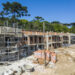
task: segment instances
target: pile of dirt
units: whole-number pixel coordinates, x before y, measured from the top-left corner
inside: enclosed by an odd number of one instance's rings
[[[45,60],[41,58],[39,58],[39,59],[32,62],[35,64],[43,65],[45,62]],[[46,63],[47,65],[49,61],[46,61]]]

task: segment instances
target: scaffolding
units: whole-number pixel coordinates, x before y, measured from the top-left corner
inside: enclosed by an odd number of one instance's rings
[[[14,27],[9,27],[8,24],[0,27],[0,62],[5,62],[5,61],[9,62],[10,61],[19,60],[23,57],[24,57],[28,55],[34,51],[40,49],[47,49],[45,48],[53,50],[55,48],[61,47],[63,43],[64,44],[66,43],[67,45],[70,41],[70,40],[68,36],[68,35],[63,34],[63,35],[57,33],[57,34],[53,32],[47,32],[47,33],[45,32],[44,27],[46,25],[43,25],[43,32],[40,32],[26,31],[21,28],[23,27],[19,28],[18,23],[14,23],[13,26]]]
[[[18,25],[16,22],[13,27],[8,27],[8,25],[3,24],[5,25],[1,27],[1,30],[0,37],[1,35],[0,40],[0,63],[4,63],[5,61],[8,62],[16,60],[18,60],[23,57],[26,56],[25,53],[25,51],[27,51],[25,47],[25,46],[22,45],[22,41],[23,37],[22,32],[22,28],[19,29]]]

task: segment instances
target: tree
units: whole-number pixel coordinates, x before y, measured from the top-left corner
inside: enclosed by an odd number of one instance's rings
[[[60,24],[60,22],[58,21],[54,21],[50,23],[54,24]]]
[[[75,26],[72,26],[70,29],[71,34],[72,33],[75,33]]]
[[[67,23],[66,23],[62,25],[69,26],[71,25]]]
[[[0,19],[3,19],[4,15],[2,14],[4,14],[3,10],[0,14]]]
[[[69,28],[67,26],[63,26],[62,28],[65,33],[68,32],[69,32]]]
[[[75,23],[70,23],[71,26],[75,26]]]
[[[28,26],[29,21],[24,19],[21,19],[19,22],[19,26],[22,26],[23,29],[26,29],[27,24]]]
[[[6,3],[1,4],[3,5],[3,11],[0,12],[0,16],[1,14],[2,16],[12,18],[10,19],[14,20],[15,23],[15,19],[17,19],[23,16],[30,16],[28,13],[28,8],[26,6],[22,6],[20,3],[16,2],[11,2],[13,3],[8,2]]]
[[[62,25],[60,24],[54,24],[54,28],[55,32],[62,32],[63,30],[62,29]]]
[[[50,22],[46,21],[44,21],[45,25],[45,30],[48,31],[54,31],[54,27]]]
[[[41,16],[37,16],[33,19],[36,21],[36,20],[41,22],[44,21],[44,18],[40,17]]]
[[[39,16],[37,16],[32,20],[30,25],[33,26],[33,30],[35,30],[40,31],[38,30],[42,31],[43,29],[43,23],[42,23],[44,20],[45,19]]]

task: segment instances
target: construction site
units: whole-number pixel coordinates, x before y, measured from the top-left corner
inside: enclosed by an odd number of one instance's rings
[[[75,34],[67,33],[48,32],[26,31],[21,28],[16,27],[0,26],[0,75],[30,75],[28,74],[33,75],[51,75],[49,74],[54,75],[75,75],[75,49],[74,51],[75,47]],[[34,72],[31,72],[32,71]]]

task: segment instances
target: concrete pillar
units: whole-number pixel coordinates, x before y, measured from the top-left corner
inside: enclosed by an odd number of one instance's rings
[[[28,54],[29,56],[31,51],[30,50],[30,46],[28,46]]]
[[[28,35],[28,46],[30,43],[30,37]]]
[[[71,44],[71,35],[67,36],[69,37],[69,44]]]
[[[38,50],[39,39],[38,35],[37,38],[37,48]]]
[[[63,45],[63,36],[61,36],[61,45]]]
[[[33,41],[33,44],[35,44],[35,36],[32,37]]]
[[[33,50],[35,51],[35,50],[35,44],[33,48],[34,48]]]
[[[49,38],[48,34],[46,37],[47,43],[46,41],[47,51],[49,48],[49,42],[48,44],[49,40],[48,38]]]
[[[48,51],[49,47],[49,36],[47,31],[46,40],[46,48]]]
[[[52,43],[53,43],[52,38],[52,34],[51,37],[51,50],[53,48]]]

